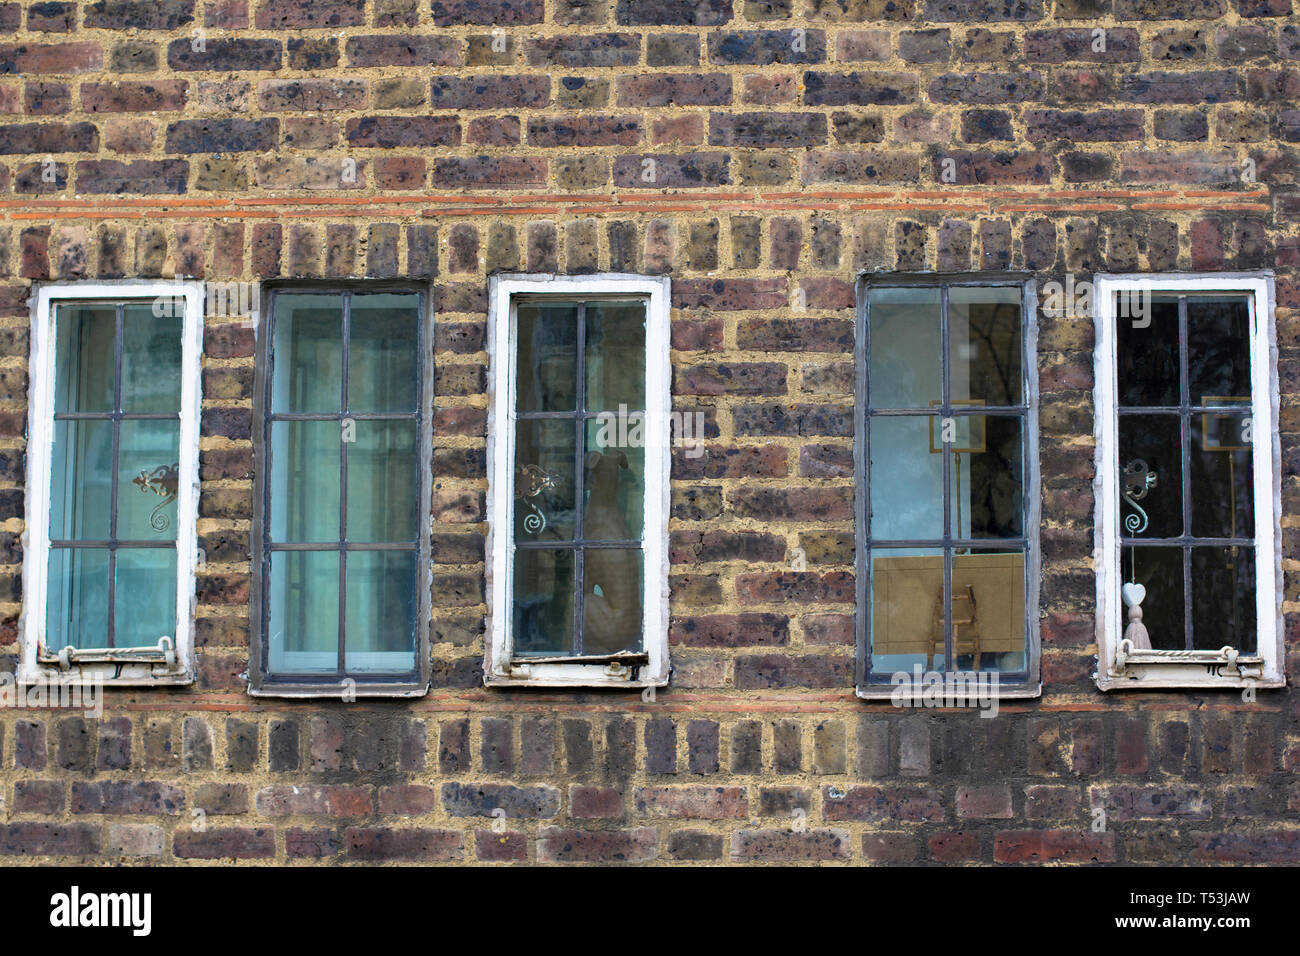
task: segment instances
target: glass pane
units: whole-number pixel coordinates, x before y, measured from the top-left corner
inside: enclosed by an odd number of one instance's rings
[[[570,411],[576,408],[577,304],[550,304],[520,303],[517,308],[517,409],[522,412],[533,411]]]
[[[982,288],[954,287],[949,291],[950,394],[953,401],[972,400],[988,405],[1016,405],[1022,402],[1021,323],[1020,289],[1009,287]]]
[[[273,412],[339,412],[342,407],[342,295],[280,295],[274,299],[274,316],[272,407]]]
[[[1180,380],[1178,302],[1176,298],[1156,297],[1150,301],[1149,315],[1142,317],[1123,317],[1118,314],[1123,301],[1117,302],[1117,364],[1118,402],[1120,406],[1171,406],[1179,404]]]
[[[1234,647],[1245,653],[1256,653],[1255,563],[1253,547],[1193,547],[1191,551],[1191,570],[1194,649],[1215,650],[1225,646]]]
[[[1016,672],[1025,670],[1026,630],[1025,597],[1025,555],[1021,549],[976,549],[969,553],[956,553],[953,560],[953,608],[955,665],[957,670]]]
[[[1198,537],[1254,537],[1253,465],[1248,428],[1249,416],[1217,413],[1200,413],[1191,418],[1192,456],[1191,460],[1192,534]]]
[[[346,668],[349,672],[408,673],[416,668],[416,615],[417,599],[416,562],[414,552],[383,552],[349,551],[346,556]]]
[[[566,549],[520,549],[515,552],[513,587],[513,652],[516,657],[566,655],[571,653],[573,647],[574,551]]]
[[[872,408],[921,408],[941,399],[941,371],[942,349],[940,289],[936,288],[874,288],[868,292],[868,316],[870,340],[869,369],[869,401]]]
[[[1177,537],[1183,533],[1182,499],[1182,462],[1179,417],[1175,414],[1158,415],[1120,415],[1118,424],[1121,503],[1124,537]],[[1126,500],[1122,493],[1127,489],[1135,503]],[[1146,494],[1138,497],[1145,486]],[[1154,473],[1154,482],[1147,476]]]
[[[159,412],[178,411],[180,407],[182,330],[183,312],[156,317],[151,305],[128,305],[124,312],[124,337],[122,363],[122,410],[126,412]]]
[[[416,408],[419,316],[419,296],[414,294],[358,294],[353,296],[349,332],[349,410],[356,412],[414,412]]]
[[[613,541],[640,540],[642,536],[645,489],[644,479],[645,461],[644,440],[636,438],[631,426],[625,426],[620,436],[618,420],[612,416],[606,419],[592,419],[587,422],[584,487],[583,537],[589,540]],[[619,437],[624,438],[624,445],[617,444]]]
[[[1228,397],[1248,401],[1251,394],[1250,355],[1250,321],[1247,301],[1243,298],[1215,298],[1189,297],[1187,301],[1189,390],[1191,404],[1212,404]]]
[[[293,543],[340,540],[340,473],[341,425],[339,421],[278,421],[271,424],[271,539],[281,543]]]
[[[587,411],[618,410],[622,404],[631,410],[645,409],[646,333],[646,309],[644,303],[592,302],[587,304],[585,340],[586,406]]]
[[[355,422],[355,442],[347,443],[348,479],[347,539],[356,542],[398,542],[415,541],[417,534],[418,487],[417,454],[417,427],[415,421],[387,421],[361,420]]]
[[[120,647],[156,646],[161,636],[175,637],[176,628],[176,590],[177,556],[174,548],[121,548],[116,551],[115,610],[115,644]]]
[[[179,445],[179,422],[168,420],[123,420],[120,425],[117,536],[119,540],[176,540],[176,530]]]
[[[1126,547],[1121,548],[1121,574],[1124,582],[1140,585],[1146,591],[1139,604],[1143,612],[1142,621],[1147,630],[1152,648],[1163,650],[1181,650],[1185,648],[1184,583],[1182,549],[1178,547]],[[1128,623],[1127,608],[1121,603],[1121,634]]]
[[[871,631],[871,669],[878,679],[899,672],[911,674],[914,669],[942,671],[945,666],[943,603],[943,548],[926,549],[874,549],[870,553],[872,608]]]
[[[940,538],[943,533],[943,486],[940,420],[933,416],[872,416],[868,421],[870,465],[870,504],[869,523],[871,537],[879,539],[910,540]]]
[[[643,554],[639,550],[586,548],[584,552],[584,618],[581,653],[588,655],[640,650],[643,620]]]
[[[110,532],[113,424],[107,420],[72,421],[60,420],[54,422],[54,440],[52,446],[52,471],[49,536],[55,540],[107,540]]]
[[[516,428],[514,495],[516,540],[573,539],[575,520],[575,487],[576,425],[573,420],[518,421]]]
[[[56,652],[68,646],[79,648],[105,647],[108,643],[108,617],[109,553],[107,549],[74,549],[52,548],[49,553],[46,616],[46,648]]]
[[[952,466],[953,472],[951,525],[954,537],[983,538],[1001,538],[1020,537],[1023,533],[1023,459],[1022,420],[1017,416],[954,416],[953,421],[956,439],[953,444]]]
[[[339,556],[335,551],[272,552],[270,561],[268,642],[271,673],[337,673]]]
[[[115,308],[111,306],[79,306],[61,305],[56,312],[57,339],[55,412],[79,412],[112,411],[114,406],[115,321]]]

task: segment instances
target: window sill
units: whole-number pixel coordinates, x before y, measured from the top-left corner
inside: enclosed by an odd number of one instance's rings
[[[518,661],[505,668],[485,672],[484,685],[488,687],[535,687],[613,689],[639,689],[668,686],[669,674],[648,674],[648,665],[644,663],[628,666],[617,661],[593,663],[563,662],[538,662]]]
[[[1000,684],[992,697],[998,700],[1035,699],[1042,697],[1043,686],[1040,682],[1035,684]],[[855,689],[855,694],[859,699],[875,701],[891,701],[898,690],[898,685],[891,684],[880,684],[858,685]],[[902,709],[928,709],[920,703],[905,705]],[[947,708],[950,709],[969,709],[970,705],[965,708]],[[938,705],[937,709],[942,709],[942,705]]]
[[[266,683],[259,686],[249,685],[248,692],[250,696],[260,698],[323,699],[335,699],[347,703],[359,698],[416,698],[426,696],[430,688],[429,683],[378,683],[370,684],[359,682],[349,685],[340,682],[330,683]]]
[[[57,685],[135,688],[185,686],[194,684],[195,676],[191,670],[184,668],[158,673],[149,669],[160,665],[140,662],[122,662],[75,665],[66,670],[50,666],[20,667],[17,678],[21,682],[32,684],[43,682]]]

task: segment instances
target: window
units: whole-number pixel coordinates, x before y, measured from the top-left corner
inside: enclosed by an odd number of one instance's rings
[[[426,630],[430,589],[428,555],[431,368],[425,294],[417,289],[366,287],[328,290],[283,288],[272,291],[259,373],[257,511],[254,524],[254,693],[299,696],[340,693],[409,696],[425,693],[429,678]]]
[[[1180,277],[1098,276],[1095,291],[1097,310],[1096,378],[1098,503],[1097,510],[1099,684],[1103,689],[1205,686],[1281,686],[1284,682],[1281,648],[1280,490],[1276,353],[1271,279],[1263,276],[1200,276]]]
[[[32,321],[26,507],[28,545],[24,555],[21,677],[32,682],[43,677],[95,680],[122,685],[189,683],[193,678],[193,607],[195,591],[200,356],[202,345],[202,290],[196,283],[121,283],[45,284],[38,289]]]
[[[898,683],[935,675],[995,675],[998,696],[1035,696],[1038,692],[1038,507],[1035,333],[1032,287],[1022,280],[977,277],[866,278],[859,285],[857,416],[858,694],[863,697],[889,697]]]
[[[490,623],[485,675],[488,684],[652,686],[667,682],[667,523],[669,482],[669,280],[640,277],[497,276],[491,286],[489,336],[493,383],[489,422]]]

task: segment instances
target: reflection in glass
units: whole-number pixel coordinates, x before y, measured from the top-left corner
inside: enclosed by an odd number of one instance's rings
[[[952,287],[949,292],[950,394],[954,403],[964,400],[973,400],[986,405],[1018,405],[1022,402],[1021,323],[1021,290],[1017,287]]]
[[[539,304],[523,302],[517,305],[517,388],[516,406],[519,411],[571,411],[576,409],[577,323],[578,307],[575,303],[555,304]]]
[[[362,420],[355,422],[354,442],[345,443],[348,473],[346,537],[351,542],[415,542],[417,535],[417,430],[415,421]]]
[[[271,539],[277,542],[307,542],[338,541],[340,536],[340,455],[342,446],[340,423],[336,420],[314,421],[274,421],[271,427]]]
[[[931,452],[931,435],[941,438],[940,421],[936,416],[908,416],[871,417],[868,424],[868,443],[871,470],[870,505],[870,535],[876,539],[908,540],[938,538],[943,534],[943,495],[942,455]]]
[[[270,556],[268,647],[272,670],[281,673],[336,673],[338,664],[339,553],[335,551],[275,551]]]
[[[404,673],[415,669],[417,596],[416,557],[414,551],[349,551],[346,557],[346,634],[345,669],[349,672]]]
[[[983,538],[1015,538],[1024,534],[1022,511],[1024,471],[1023,467],[1022,420],[1017,416],[973,416],[963,433],[961,416],[955,418],[958,439],[954,442],[952,496],[954,505],[952,523],[954,537]]]
[[[516,657],[571,654],[573,648],[574,590],[574,551],[569,549],[517,549],[514,557],[513,630],[513,649]]]
[[[272,403],[274,412],[298,413],[311,412],[339,412],[342,400],[342,333],[343,299],[341,295],[284,295],[275,297]]]
[[[178,411],[180,407],[181,379],[181,335],[182,321],[179,315],[154,316],[152,305],[128,305],[124,309],[121,399],[121,410],[125,412],[155,412]]]
[[[1229,298],[1189,296],[1187,300],[1189,393],[1193,404],[1209,404],[1205,401],[1208,396],[1238,396],[1248,400],[1251,393],[1250,358],[1249,349],[1251,337],[1248,301],[1243,297]]]
[[[175,586],[165,586],[165,582],[176,582],[177,556],[174,548],[123,548],[116,551],[116,575],[114,610],[116,646],[156,646],[161,636],[174,637],[177,623]]]
[[[609,654],[640,649],[643,621],[642,567],[643,557],[641,550],[605,548],[587,548],[584,553],[584,592],[582,650],[583,654]]]
[[[1123,406],[1175,406],[1179,404],[1180,394],[1179,323],[1177,298],[1153,297],[1147,318],[1118,318],[1116,322],[1118,405]]]
[[[868,291],[869,357],[869,400],[872,408],[923,408],[941,397],[942,332],[941,327],[941,294],[938,288],[878,288]]]
[[[645,371],[646,307],[644,302],[620,302],[594,301],[586,304],[585,356],[586,390],[585,406],[588,411],[618,411],[621,404],[631,411],[645,409]]]
[[[419,296],[415,294],[356,294],[352,297],[349,324],[348,410],[352,412],[414,412],[416,407],[419,316]]]
[[[46,647],[56,651],[68,646],[79,648],[105,647],[108,643],[107,623],[108,619],[109,553],[107,549],[52,548],[49,553],[46,607]]]
[[[114,409],[116,312],[114,306],[86,306],[60,305],[56,313],[57,342],[55,412],[108,412]]]
[[[1217,411],[1194,414],[1191,421],[1191,514],[1192,534],[1197,537],[1235,537],[1254,538],[1254,504],[1252,447],[1245,435],[1249,414],[1224,414]]]
[[[109,538],[112,500],[112,460],[113,426],[110,420],[55,420],[54,425],[49,533],[52,540],[105,540]]]

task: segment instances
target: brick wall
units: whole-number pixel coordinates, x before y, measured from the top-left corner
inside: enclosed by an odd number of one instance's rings
[[[972,712],[903,711],[853,697],[852,282],[865,271],[1026,270],[1042,283],[1068,272],[1277,269],[1288,670],[1297,675],[1300,247],[1300,8],[1279,0],[102,0],[0,4],[0,651],[12,671],[20,608],[29,295],[36,280],[187,275],[212,279],[432,277],[436,311],[433,690],[403,703],[281,702],[247,697],[253,332],[236,318],[207,320],[203,378],[197,683],[172,692],[112,691],[99,721],[56,711],[0,711],[0,856],[9,861],[417,861],[1300,862],[1300,697],[1294,693],[1100,694],[1094,685],[1092,325],[1040,316],[1043,696],[985,721]],[[497,271],[670,273],[675,406],[707,415],[707,455],[673,461],[671,685],[648,702],[633,694],[494,691],[482,688],[487,276]],[[1093,806],[1107,809],[1106,831],[1093,832]]]

